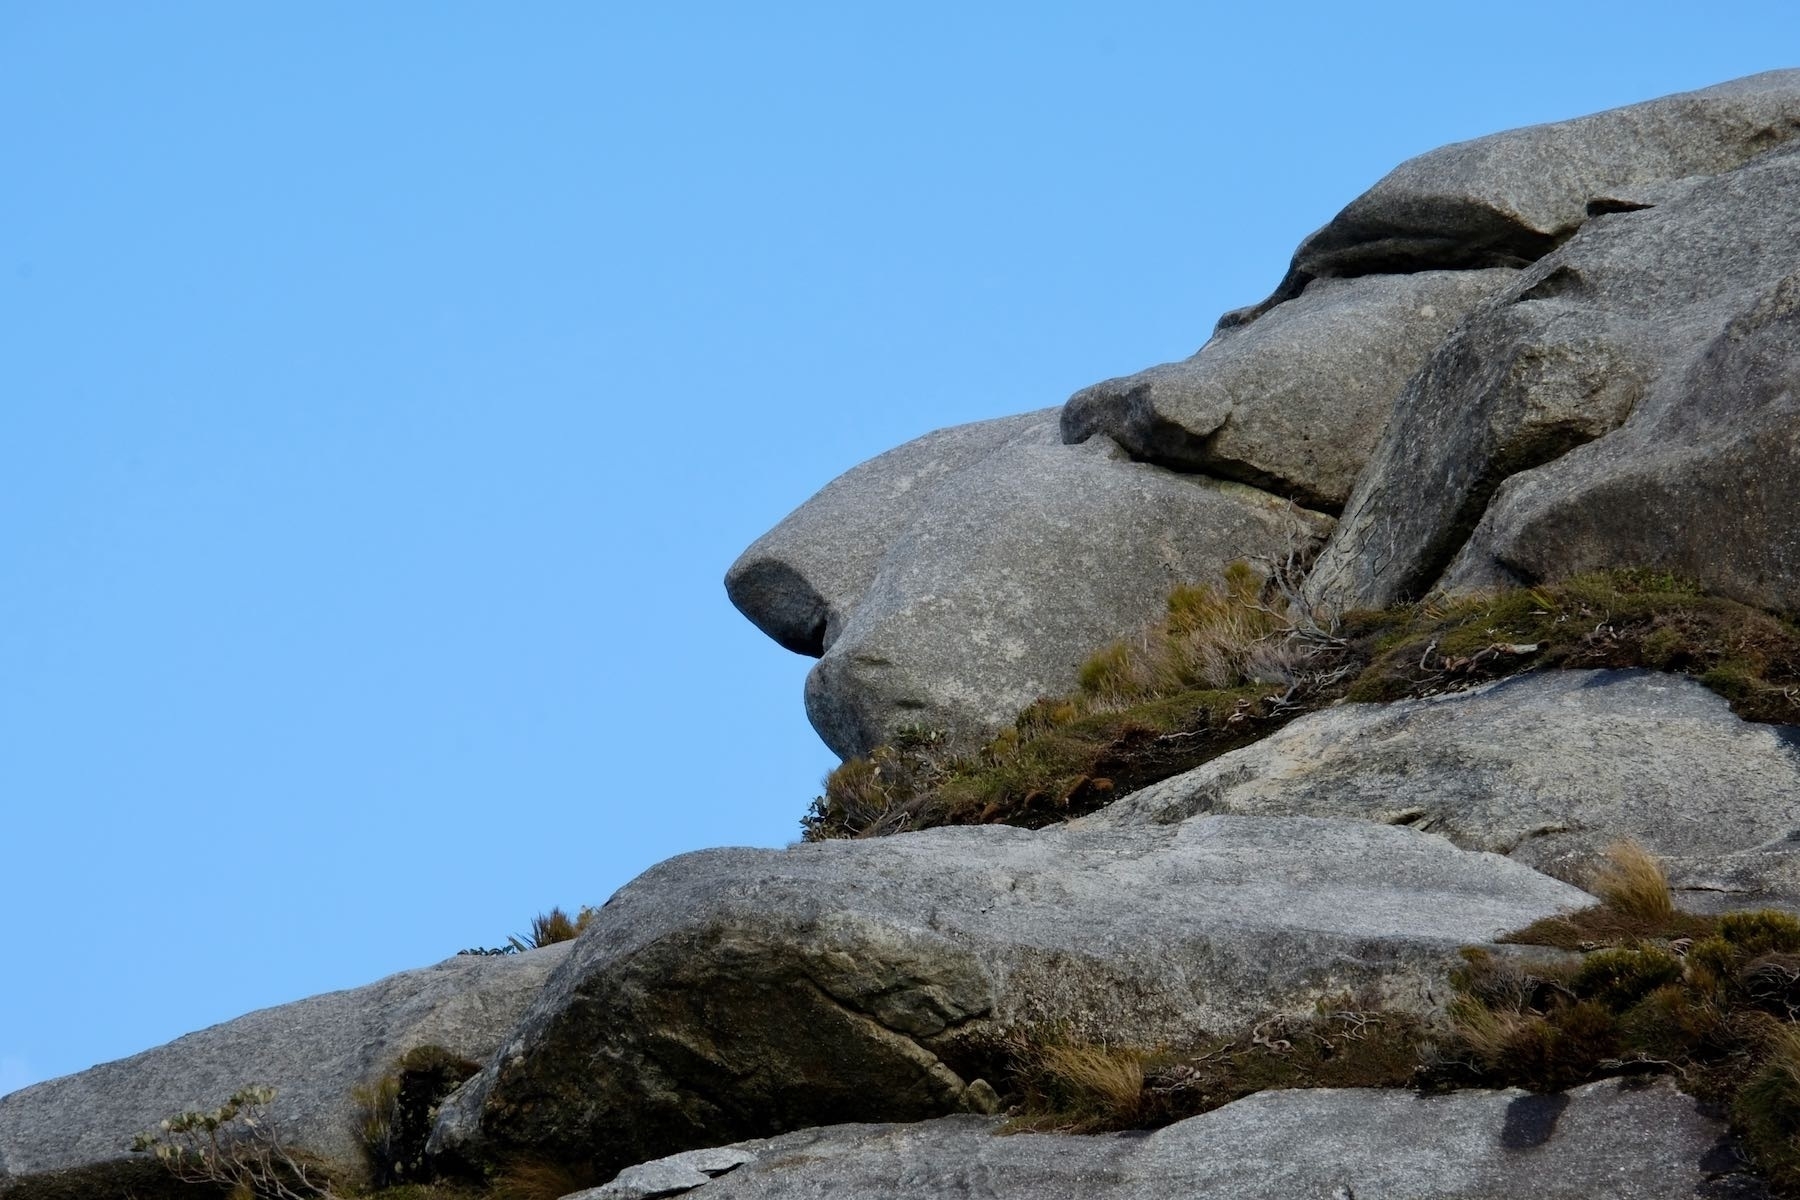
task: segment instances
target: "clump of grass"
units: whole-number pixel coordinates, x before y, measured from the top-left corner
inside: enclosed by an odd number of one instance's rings
[[[1016,1078],[1022,1090],[1026,1113],[1015,1120],[1017,1128],[1053,1129],[1080,1133],[1140,1127],[1152,1120],[1152,1098],[1146,1091],[1146,1064],[1154,1057],[1151,1052],[1134,1048],[1055,1041],[1042,1044],[1020,1043]]]
[[[1706,918],[1674,908],[1659,863],[1639,846],[1614,846],[1592,883],[1604,898],[1601,905],[1522,930],[1505,941],[1583,951],[1558,959],[1523,962],[1479,950],[1465,951],[1466,966],[1458,978],[1450,1050],[1436,1067],[1440,1081],[1556,1091],[1623,1070],[1652,1070],[1676,1072],[1685,1091],[1727,1107],[1760,1169],[1781,1195],[1800,1196],[1800,994],[1800,919],[1767,909]]]
[[[560,907],[554,907],[546,913],[541,913],[532,919],[530,934],[524,940],[531,949],[573,940],[586,931],[597,917],[599,912],[597,907],[583,906],[573,918]]]
[[[1732,1105],[1732,1118],[1765,1174],[1779,1186],[1790,1189],[1800,1188],[1800,1028],[1791,1025],[1767,1034],[1759,1066],[1738,1091]]]
[[[1557,583],[1351,614],[1328,626],[1297,602],[1291,575],[1236,564],[1218,582],[1176,588],[1160,621],[1139,634],[1102,648],[1082,665],[1074,691],[1036,701],[984,747],[957,746],[941,732],[910,729],[866,758],[850,760],[832,773],[801,825],[808,840],[882,834],[945,824],[1003,822],[1034,827],[1093,811],[1128,793],[1258,739],[1292,718],[1340,699],[1379,701],[1434,695],[1529,670],[1564,668],[1647,668],[1688,674],[1720,694],[1746,719],[1800,724],[1800,630],[1771,614],[1700,592],[1692,583],[1664,573],[1623,570],[1583,576]]]
[[[1800,1197],[1800,918],[1771,910],[1698,917],[1672,907],[1658,862],[1639,846],[1614,846],[1591,879],[1605,899],[1571,925],[1537,939],[1524,930],[1507,940],[1520,945],[1466,948],[1447,1016],[1433,1020],[1385,1009],[1372,998],[1340,997],[1321,1002],[1314,1014],[1272,1018],[1253,1029],[1176,1048],[1097,1045],[1050,1034],[1013,1034],[993,1075],[1005,1087],[1013,1130],[1093,1132],[1161,1126],[1265,1089],[1304,1087],[1520,1087],[1551,1093],[1624,1072],[1672,1073],[1687,1092],[1731,1112],[1735,1129],[1777,1196]]]
[[[1003,821],[1032,827],[1091,811],[1126,791],[1175,773],[1254,739],[1342,681],[1337,643],[1294,611],[1285,577],[1237,563],[1216,584],[1179,586],[1169,597],[1163,619],[1139,635],[1101,648],[1080,667],[1076,690],[1029,705],[1010,726],[982,747],[956,747],[939,731],[907,730],[865,758],[852,758],[833,771],[802,825],[808,840],[881,834],[936,825]]]
[[[1207,1038],[1185,1048],[1108,1046],[1044,1036],[1015,1035],[1008,1049],[1006,1078],[1016,1098],[1008,1130],[1088,1133],[1161,1126],[1215,1109],[1259,1090],[1306,1087],[1401,1087],[1412,1081],[1428,1038],[1427,1025],[1416,1016],[1383,1010],[1373,1001],[1345,996],[1322,1000],[1313,1014],[1275,1017],[1231,1036]]]
[[[438,1046],[427,1044],[408,1050],[375,1084],[354,1088],[353,1097],[362,1116],[358,1132],[374,1185],[388,1187],[421,1180],[425,1174],[425,1146],[443,1099],[479,1070],[479,1065]]]
[[[582,1167],[548,1160],[522,1158],[503,1167],[490,1183],[487,1193],[488,1200],[556,1200],[599,1184],[595,1173]]]
[[[1675,907],[1671,888],[1659,861],[1636,842],[1624,841],[1612,845],[1583,882],[1587,891],[1600,898],[1601,903],[1576,912],[1548,917],[1501,939],[1505,942],[1546,946],[1567,950],[1593,950],[1610,946],[1630,946],[1646,939],[1704,938],[1715,934],[1717,921],[1685,913]]]
[[[1609,848],[1604,865],[1595,873],[1588,890],[1599,897],[1606,907],[1627,918],[1650,923],[1667,922],[1675,913],[1671,888],[1660,863],[1644,848],[1635,842],[1623,841]]]

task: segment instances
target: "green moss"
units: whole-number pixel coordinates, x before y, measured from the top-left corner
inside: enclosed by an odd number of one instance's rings
[[[1623,1012],[1654,991],[1680,979],[1683,973],[1681,961],[1669,951],[1657,947],[1616,948],[1598,951],[1587,956],[1571,980],[1571,988],[1578,997],[1595,1000],[1616,1012]]]
[[[1771,953],[1800,953],[1800,920],[1785,912],[1761,910],[1725,914],[1718,919],[1718,936],[1740,954],[1750,958]]]

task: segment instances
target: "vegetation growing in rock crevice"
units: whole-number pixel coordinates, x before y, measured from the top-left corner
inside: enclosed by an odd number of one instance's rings
[[[559,906],[533,918],[529,935],[509,935],[506,946],[469,948],[458,951],[459,956],[493,957],[515,954],[573,940],[588,929],[596,918],[599,910],[596,906],[582,906],[575,917],[571,917]]]
[[[1178,1048],[1107,1047],[1066,1042],[1053,1034],[1011,1037],[1005,1082],[1015,1105],[1011,1128],[1087,1132],[1155,1127],[1214,1109],[1258,1090],[1298,1087],[1521,1087],[1551,1093],[1613,1075],[1671,1073],[1682,1090],[1729,1113],[1734,1132],[1777,1197],[1800,1197],[1800,920],[1784,912],[1756,911],[1701,917],[1675,909],[1658,865],[1638,848],[1621,846],[1591,885],[1604,904],[1536,924],[1504,940],[1547,950],[1514,952],[1467,948],[1446,1019],[1430,1022],[1347,997],[1321,1002],[1315,1015],[1273,1019],[1236,1036]]]
[[[947,824],[1006,823],[1036,827],[1099,809],[1118,797],[1259,739],[1294,717],[1338,701],[1384,701],[1433,695],[1534,669],[1644,668],[1687,674],[1727,699],[1737,714],[1754,721],[1800,723],[1800,629],[1773,615],[1702,591],[1677,577],[1643,571],[1612,571],[1529,588],[1352,613],[1324,628],[1304,611],[1282,571],[1268,577],[1239,563],[1219,585],[1177,588],[1159,625],[1098,651],[1082,666],[1076,691],[1035,702],[988,744],[972,751],[952,747],[940,733],[915,729],[833,771],[802,824],[807,840],[877,835]]]
[[[383,1188],[427,1177],[425,1149],[439,1106],[448,1094],[479,1070],[479,1065],[432,1044],[412,1048],[396,1062],[393,1069],[374,1084],[354,1090],[353,1095],[363,1116],[359,1133],[374,1184]]]

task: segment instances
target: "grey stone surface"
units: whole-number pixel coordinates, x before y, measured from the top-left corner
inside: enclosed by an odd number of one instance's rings
[[[1080,662],[1107,642],[1138,630],[1162,613],[1167,595],[1177,583],[1218,578],[1226,564],[1241,558],[1272,557],[1317,543],[1330,528],[1331,519],[1254,489],[1133,462],[1110,438],[1064,446],[1053,414],[942,485],[887,552],[878,574],[806,681],[806,712],[825,743],[845,758],[866,752],[906,726],[932,727],[963,743],[989,736],[1037,697],[1072,689]]]
[[[1689,678],[1644,671],[1556,671],[1529,674],[1459,693],[1389,704],[1344,704],[1300,718],[1258,742],[1134,793],[1078,823],[1099,826],[1184,820],[1198,813],[1359,817],[1440,833],[1462,847],[1506,854],[1537,869],[1568,878],[1621,838],[1634,838],[1666,861],[1685,908],[1777,904],[1800,909],[1795,877],[1800,861],[1800,730],[1741,721],[1722,699]]]
[[[1338,511],[1378,441],[1403,384],[1473,304],[1509,283],[1517,272],[1496,270],[1438,271],[1314,281],[1298,296],[1251,325],[1222,329],[1192,358],[1085,388],[1069,400],[1062,413],[1062,434],[1069,443],[1106,433],[1143,460],[1248,483],[1316,509]]]
[[[272,1111],[287,1143],[357,1174],[364,1168],[355,1132],[358,1117],[351,1089],[379,1078],[409,1049],[431,1044],[473,1061],[485,1059],[499,1045],[569,947],[560,945],[514,956],[457,956],[430,967],[401,973],[363,987],[335,992],[247,1014],[137,1055],[32,1086],[0,1098],[0,1194],[23,1199],[39,1194],[101,1195],[99,1188],[82,1184],[84,1168],[104,1171],[126,1157],[133,1136],[180,1112],[213,1109],[246,1085],[266,1085],[277,1089]]]
[[[626,1169],[608,1184],[572,1194],[564,1200],[648,1200],[680,1194],[711,1182],[716,1178],[740,1167],[758,1161],[759,1154],[744,1147],[727,1146],[683,1152]]]
[[[996,1135],[997,1122],[959,1116],[909,1125],[848,1125],[813,1129],[733,1147],[753,1160],[689,1193],[710,1200],[913,1200],[977,1196],[1002,1200],[1459,1200],[1695,1200],[1743,1182],[1722,1121],[1704,1114],[1668,1082],[1606,1080],[1551,1097],[1516,1091],[1467,1091],[1437,1096],[1361,1089],[1264,1092],[1143,1136]],[[601,1190],[583,1195],[612,1200],[646,1200],[654,1192]]]
[[[1800,258],[1800,152],[1784,147],[1729,173],[1689,184],[1659,206],[1593,218],[1569,241],[1471,313],[1403,390],[1387,428],[1306,588],[1310,599],[1334,608],[1383,606],[1430,588],[1481,523],[1478,545],[1445,582],[1461,587],[1615,565],[1664,565],[1687,569],[1730,594],[1783,608],[1796,606],[1792,507],[1784,484],[1792,467],[1793,285],[1782,281]]]
[[[839,476],[743,552],[726,574],[726,590],[734,605],[762,631],[789,650],[814,656],[822,654],[872,581],[885,551],[926,503],[937,486],[1054,411],[1046,410],[936,430],[880,455]]]
[[[1619,431],[1538,469],[1510,476],[1442,580],[1446,589],[1479,588],[1495,580],[1557,578],[1608,567],[1641,566],[1671,570],[1696,579],[1708,590],[1779,612],[1800,609],[1800,459],[1800,273],[1796,271],[1753,300],[1697,354],[1686,372],[1671,372]],[[1791,265],[1800,261],[1800,156],[1794,157],[1790,216],[1797,230]]]
[[[1592,902],[1584,893],[1499,856],[1462,852],[1437,836],[1362,821],[1205,817],[1181,824],[1109,829],[944,828],[880,839],[802,845],[784,851],[716,850],[681,856],[652,869],[615,896],[488,1067],[445,1104],[431,1146],[442,1162],[523,1152],[598,1158],[615,1167],[680,1150],[834,1120],[917,1120],[984,1105],[975,1086],[997,1033],[1026,1026],[1116,1043],[1174,1044],[1283,1011],[1309,1011],[1319,997],[1363,990],[1400,1009],[1429,1013],[1442,1003],[1457,948]]]
[[[1270,302],[1290,298],[1311,278],[1429,269],[1524,265],[1538,259],[1575,231],[1591,214],[1656,198],[1661,185],[1687,177],[1724,172],[1800,134],[1800,69],[1770,72],[1570,120],[1512,130],[1441,147],[1402,163],[1300,245],[1287,280]]]

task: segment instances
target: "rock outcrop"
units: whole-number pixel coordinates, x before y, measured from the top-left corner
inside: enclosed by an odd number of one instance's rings
[[[1442,147],[1402,163],[1299,246],[1284,284],[1260,308],[1227,316],[1242,321],[1296,294],[1313,278],[1530,264],[1557,247],[1596,212],[1640,206],[1670,181],[1725,172],[1800,134],[1800,70],[1775,71],[1569,120],[1512,130]]]
[[[1230,315],[1195,357],[1078,391],[1060,413],[1061,438],[1098,452],[1055,451],[1024,418],[935,433],[847,474],[749,550],[727,579],[735,601],[785,646],[826,655],[807,683],[807,711],[829,746],[848,757],[912,725],[944,730],[966,741],[991,731],[1037,694],[1067,689],[1081,654],[1153,616],[1144,599],[1159,580],[1206,578],[1224,560],[1277,557],[1325,530],[1325,513],[1343,513],[1305,589],[1308,600],[1328,610],[1384,606],[1442,584],[1461,589],[1617,565],[1669,567],[1754,604],[1800,608],[1793,512],[1783,481],[1792,469],[1793,264],[1800,257],[1800,71],[1784,71],[1571,120],[1450,145],[1402,164],[1301,245],[1274,296]],[[1307,506],[1275,520],[1277,497]],[[1214,480],[1245,484],[1228,503]]]
[[[401,973],[366,986],[254,1012],[139,1054],[0,1097],[0,1195],[10,1200],[107,1195],[107,1185],[144,1187],[142,1176],[161,1174],[153,1158],[127,1155],[134,1136],[181,1112],[210,1110],[247,1085],[271,1086],[277,1092],[271,1110],[288,1146],[322,1160],[353,1178],[365,1170],[354,1089],[380,1079],[409,1050],[432,1045],[460,1058],[483,1061],[501,1044],[569,947],[563,944],[519,955],[454,957],[431,967]]]
[[[908,442],[844,473],[742,553],[725,576],[731,602],[761,630],[788,650],[817,657],[826,651],[873,582],[887,550],[927,504],[939,484],[980,460],[1057,411],[1046,410],[941,429]]]
[[[1666,1079],[1602,1080],[1563,1094],[1268,1091],[1140,1136],[996,1135],[996,1109],[1032,1089],[1009,1053],[1058,1040],[1182,1053],[1221,1033],[1281,1055],[1264,1031],[1338,996],[1418,1022],[1442,1016],[1458,963],[1465,997],[1455,1062],[1408,1041],[1396,1078],[1544,1086],[1664,1061],[1614,1053],[1639,1033],[1689,1037],[1687,1005],[1752,1004],[1692,1036],[1800,1013],[1800,933],[1779,913],[1709,923],[1669,909],[1651,865],[1638,861],[1640,901],[1557,923],[1559,946],[1610,946],[1610,958],[1489,942],[1593,899],[1564,879],[1614,841],[1635,838],[1667,865],[1692,910],[1800,905],[1800,751],[1794,728],[1747,724],[1696,682],[1638,671],[1566,671],[1385,705],[1347,703],[1292,720],[1287,697],[1230,697],[1206,718],[1267,737],[1057,828],[963,827],[771,850],[707,850],[663,862],[617,893],[575,945],[509,958],[465,958],[227,1022],[152,1051],[0,1098],[0,1195],[7,1200],[119,1199],[149,1192],[131,1135],[253,1084],[270,1085],[288,1144],[353,1176],[361,1169],[353,1093],[424,1044],[484,1064],[431,1115],[430,1164],[452,1170],[534,1157],[627,1170],[583,1200],[788,1196],[1207,1197],[1753,1197],[1719,1123]],[[858,755],[917,725],[967,749],[1042,694],[1068,691],[1089,653],[1157,617],[1173,584],[1214,580],[1235,559],[1317,560],[1303,587],[1313,615],[1616,566],[1678,572],[1753,606],[1800,612],[1800,70],[1445,147],[1402,164],[1301,245],[1271,298],[1227,315],[1195,357],[1085,389],[1063,406],[931,433],[845,473],[747,550],[726,576],[730,598],[771,638],[819,661],[807,679],[807,713],[834,751]],[[1775,619],[1707,599],[1718,685],[1745,684],[1736,650]],[[1161,743],[1197,733],[1069,709],[1150,746],[1123,787],[1175,770]],[[1576,1045],[1550,1074],[1507,1073],[1518,1046],[1540,1057]],[[1767,1046],[1743,1037],[1733,1065],[1744,1097]],[[1660,627],[1671,669],[1695,668],[1680,630]],[[1046,713],[1044,739],[1076,728]]]
[[[849,1125],[811,1130],[628,1169],[608,1185],[580,1193],[567,1200],[641,1200],[678,1195],[710,1200],[843,1196],[869,1200],[978,1195],[1004,1200],[1289,1200],[1300,1198],[1372,1200],[1589,1200],[1599,1197],[1668,1200],[1758,1195],[1724,1138],[1723,1124],[1665,1082],[1607,1080],[1553,1096],[1510,1091],[1470,1091],[1438,1096],[1366,1090],[1269,1091],[1142,1136],[1083,1137],[1053,1134],[996,1135],[995,1122],[959,1116],[913,1125]]]
[[[949,473],[923,496],[917,480],[917,457],[935,453],[918,442],[867,464],[825,490],[762,540],[733,569],[733,597],[763,625],[797,631],[819,609],[809,601],[765,610],[754,606],[771,596],[829,595],[822,656],[805,685],[807,714],[827,745],[844,757],[865,753],[908,726],[932,729],[964,744],[992,732],[1038,696],[1070,689],[1081,661],[1097,646],[1137,629],[1158,612],[1168,591],[1180,581],[1216,576],[1230,561],[1247,556],[1274,558],[1318,544],[1330,527],[1330,519],[1255,489],[1133,462],[1108,438],[1064,446],[1054,413],[1019,428],[997,448]],[[871,579],[859,592],[832,583],[841,562],[868,564],[868,559],[840,553],[846,531],[860,538],[880,531],[834,516],[848,499],[899,489],[910,498],[903,531],[896,521]],[[985,422],[953,438],[963,448],[999,431]],[[789,585],[755,591],[742,581],[753,578],[791,580]]]
[[[1423,592],[1457,559],[1444,583],[1456,587],[1548,578],[1610,566],[1656,566],[1690,573],[1714,589],[1750,602],[1783,609],[1800,602],[1790,500],[1782,483],[1794,466],[1790,441],[1796,363],[1793,264],[1800,259],[1800,150],[1783,147],[1724,175],[1682,183],[1645,196],[1636,209],[1591,218],[1571,239],[1469,315],[1405,387],[1383,438],[1308,585],[1310,598],[1333,607],[1379,607]]]
[[[1403,384],[1472,306],[1513,280],[1513,270],[1492,269],[1319,279],[1256,322],[1223,328],[1192,358],[1086,388],[1068,400],[1062,415],[1062,434],[1069,443],[1106,433],[1143,460],[1249,483],[1313,508],[1339,512],[1383,432]]]
[[[1794,728],[1746,723],[1732,714],[1724,700],[1689,679],[1651,672],[1569,671],[1525,675],[1465,692],[1389,704],[1345,704],[1305,716],[1258,742],[1133,794],[1079,823],[1099,827],[1184,820],[1203,813],[1359,818],[1439,833],[1463,848],[1498,852],[1561,878],[1577,874],[1615,841],[1634,839],[1664,860],[1685,908],[1700,910],[1778,905],[1800,911],[1800,749]]]
[[[988,1105],[993,1092],[975,1082],[997,1033],[1039,1029],[1111,1044],[1179,1043],[1352,991],[1381,996],[1392,1009],[1428,1014],[1445,1002],[1458,948],[1592,902],[1583,892],[1498,856],[1459,851],[1437,836],[1362,821],[1205,817],[1183,823],[1108,830],[949,828],[874,840],[804,845],[783,851],[717,850],[682,856],[656,867],[617,894],[489,1066],[446,1104],[431,1146],[443,1160],[529,1154],[593,1157],[614,1167],[698,1145],[843,1120],[918,1120]]]

